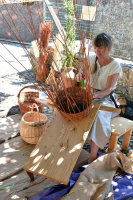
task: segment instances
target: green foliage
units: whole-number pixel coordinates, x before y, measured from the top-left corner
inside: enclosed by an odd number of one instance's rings
[[[34,3],[34,1],[30,2],[23,2],[23,5],[30,6],[32,6]]]
[[[44,190],[49,188],[51,186],[44,186],[43,188]]]
[[[84,88],[84,84],[83,81],[84,80],[80,81],[80,87],[83,88]]]
[[[13,188],[15,186],[13,184],[9,184],[0,189],[1,190],[7,190]]]
[[[74,48],[76,36],[75,29],[75,20],[74,9],[73,0],[62,0],[63,2],[63,4],[67,13],[66,26],[65,24],[66,38],[66,44],[65,43],[64,46],[63,54],[64,56],[64,61],[65,67],[72,67],[73,62],[74,58],[74,52],[75,46]],[[67,45],[68,48],[66,48],[66,45]]]
[[[120,94],[119,93],[120,97],[125,97],[125,95],[124,94]]]

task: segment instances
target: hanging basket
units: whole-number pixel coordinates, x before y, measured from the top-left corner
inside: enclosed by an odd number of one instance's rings
[[[71,88],[66,88],[66,90],[63,90],[58,93],[58,97],[56,99],[56,107],[61,114],[62,115],[70,120],[75,121],[81,120],[86,117],[91,110],[92,108],[92,98],[90,94],[84,89],[79,87],[69,87]]]
[[[48,122],[48,120],[46,116],[47,115],[45,115],[41,113],[40,114],[38,108],[36,104],[33,104],[32,107],[31,112],[28,112],[24,114],[21,120],[20,127],[20,134],[23,140],[28,143],[31,144],[36,144],[43,133]],[[35,108],[36,106],[37,112],[34,112],[33,109],[35,105]]]
[[[31,87],[35,87],[36,89],[36,86],[32,85],[28,85],[30,86],[26,86],[19,91],[18,98],[18,102],[21,113],[23,115],[27,112],[31,111],[31,110],[33,103],[36,103],[38,107],[40,113],[42,113],[44,108],[44,105],[40,103],[38,103],[34,100],[37,98],[39,98],[39,92],[32,91],[26,92],[21,92],[26,88]],[[37,111],[35,107],[34,110],[35,111]]]

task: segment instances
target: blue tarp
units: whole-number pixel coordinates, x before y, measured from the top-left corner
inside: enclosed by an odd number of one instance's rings
[[[126,173],[125,174],[117,178],[112,181],[114,195],[114,199],[117,200],[123,200],[127,199],[131,197],[133,197],[133,175]]]
[[[74,172],[76,173],[72,173],[69,179],[69,183],[68,187],[64,188],[64,186],[65,185],[61,184],[54,186],[51,187],[46,190],[45,190],[38,195],[34,198],[31,200],[57,200],[59,199],[64,195],[68,193],[69,193],[69,192],[72,188],[76,182],[78,178],[81,173],[86,168],[82,167],[80,167]]]
[[[68,193],[72,188],[76,182],[81,172],[85,169],[84,167],[80,167],[74,172],[76,173],[72,173],[69,180],[70,183],[68,187],[64,188],[64,185],[62,184],[58,184],[60,185],[53,186],[46,190],[45,190],[38,195],[34,198],[31,200],[57,200],[64,195]],[[125,200],[131,197],[133,197],[133,175],[126,173],[124,175],[120,176],[119,177],[112,180],[113,189],[114,193],[114,200]]]

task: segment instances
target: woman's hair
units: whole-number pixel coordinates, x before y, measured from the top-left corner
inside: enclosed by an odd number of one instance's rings
[[[107,34],[103,32],[104,33],[99,33],[93,40],[93,46],[98,47],[105,46],[103,47],[107,48],[111,49],[112,45],[112,41],[111,37]],[[97,69],[97,61],[98,57],[96,55],[95,63],[94,72],[92,73],[95,73]]]
[[[97,47],[104,46],[106,48],[107,47],[111,49],[112,45],[112,41],[110,36],[107,34],[103,32],[104,33],[99,33],[93,40],[93,46]]]

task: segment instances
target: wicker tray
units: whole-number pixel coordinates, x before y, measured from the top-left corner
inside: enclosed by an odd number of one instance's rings
[[[22,88],[19,92],[18,97],[18,102],[21,113],[23,115],[27,112],[31,111],[31,110],[33,103],[35,103],[37,104],[38,108],[40,113],[42,113],[44,108],[44,105],[40,103],[36,103],[36,101],[34,100],[37,98],[39,98],[39,92],[32,91],[26,92],[22,92],[25,88],[32,87],[37,88],[37,87],[33,85],[28,85],[30,86],[26,86]],[[36,107],[35,106],[34,111],[37,111]]]

